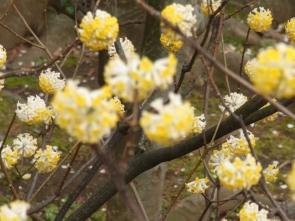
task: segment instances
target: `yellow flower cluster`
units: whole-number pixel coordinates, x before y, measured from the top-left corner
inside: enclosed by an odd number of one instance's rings
[[[239,190],[244,188],[248,190],[254,185],[258,183],[261,176],[260,172],[261,172],[262,168],[259,162],[257,164],[255,161],[254,157],[252,157],[249,153],[243,161],[240,157],[236,157],[233,162],[232,162],[228,160],[221,162],[220,166],[218,166],[217,170],[217,174],[220,181],[224,186],[230,190]]]
[[[272,163],[274,164],[268,165],[267,169],[263,170],[263,174],[264,176],[266,181],[268,182],[273,181],[277,179],[277,176],[279,172],[279,169],[277,167],[277,163]]]
[[[226,149],[216,150],[214,150],[212,155],[210,157],[209,162],[209,166],[212,172],[215,173],[222,162],[226,161],[230,161],[233,157],[232,151],[231,153],[228,148],[224,148]]]
[[[183,42],[180,40],[174,40],[171,38],[170,38],[166,35],[162,33],[160,39],[161,44],[169,51],[173,53],[178,52],[176,51],[180,50],[183,45]]]
[[[239,136],[237,137],[230,135],[230,137],[226,142],[222,144],[222,148],[224,149],[228,149],[234,156],[238,156],[243,155],[250,153],[250,150],[249,145],[245,136],[244,135],[243,131],[241,129],[237,132],[239,132]],[[251,142],[252,147],[255,147],[255,138],[253,134],[249,131],[247,131],[248,136]]]
[[[256,32],[261,32],[265,31],[269,28],[272,23],[273,18],[272,17],[271,13],[268,8],[266,11],[263,7],[259,7],[259,11],[258,12],[258,8],[253,9],[249,14],[247,20],[247,22],[250,28]]]
[[[34,96],[29,96],[27,99],[27,104],[22,104],[18,102],[17,105],[16,114],[18,118],[22,121],[27,123],[28,124],[34,124],[38,123],[42,121],[46,124],[51,124],[54,114],[51,108],[50,107],[46,107],[46,105],[43,99],[41,99],[37,94],[34,98]]]
[[[12,202],[8,205],[6,204],[1,206],[0,209],[0,220],[3,221],[27,221],[28,219],[27,215],[27,211],[30,207],[30,204],[24,201],[17,200]]]
[[[210,181],[209,180],[207,177],[203,179],[199,179],[197,176],[196,179],[193,181],[189,183],[185,183],[185,186],[188,192],[190,192],[194,194],[201,194],[205,192],[205,191],[209,186],[206,184]]]
[[[286,25],[286,32],[290,40],[295,43],[295,18],[293,18],[289,20]]]
[[[126,37],[125,38],[125,39],[120,38],[120,43],[124,52],[125,56],[130,56],[128,55],[134,54],[134,47],[131,41]],[[110,57],[110,59],[113,59],[114,57],[118,57],[118,56],[114,43],[108,47],[108,53]]]
[[[2,67],[6,61],[7,57],[7,54],[5,49],[0,43],[0,67]]]
[[[252,59],[248,61],[247,62],[244,67],[244,70],[248,77],[251,78],[253,74],[252,71],[252,65],[257,62],[257,59],[255,58],[253,59]]]
[[[54,94],[55,93],[59,90],[63,89],[65,85],[65,80],[61,79],[60,78],[60,73],[58,72],[51,71],[51,68],[46,69],[48,70],[42,71],[42,72],[39,77],[39,85],[41,89],[44,93],[50,94]]]
[[[78,29],[80,36],[80,40],[89,48],[93,50],[99,50],[108,49],[108,47],[114,43],[118,34],[119,28],[118,24],[117,19],[106,12],[105,11],[97,10],[94,17],[90,11],[84,17],[80,25],[81,29]]]
[[[78,87],[76,82],[69,80],[63,91],[58,91],[54,97],[51,104],[57,114],[55,123],[67,131],[71,135],[84,142],[91,143],[97,143],[102,137],[110,134],[111,128],[115,127],[118,120],[117,109],[118,105],[113,102],[108,101],[106,98],[110,98],[111,94],[109,87],[104,87],[101,89],[90,91],[86,88],[82,87]]]
[[[191,133],[194,134],[198,134],[202,132],[205,128],[206,124],[206,121],[203,113],[202,115],[196,117],[194,116],[194,112],[195,108],[193,107],[192,106],[192,111],[193,119],[191,123],[192,124],[191,129]]]
[[[295,163],[293,162],[291,171],[289,173],[287,176],[286,182],[288,186],[292,193],[292,200],[295,201]]]
[[[141,100],[145,99],[155,88],[166,89],[173,81],[173,77],[176,71],[177,61],[174,54],[170,54],[167,58],[163,58],[156,61],[154,63],[144,56],[141,60],[137,54],[134,54],[127,57],[127,64],[122,61],[119,57],[115,57],[115,58],[109,61],[105,68],[104,74],[106,82],[111,87],[112,93],[127,102],[133,102],[135,97],[135,93],[137,93],[137,99]]]
[[[144,132],[150,140],[162,145],[169,145],[182,139],[186,137],[191,131],[191,123],[193,120],[193,114],[186,114],[191,112],[191,106],[189,102],[182,102],[181,96],[176,94],[171,93],[169,94],[170,102],[164,106],[163,99],[159,98],[155,100],[151,103],[151,107],[156,111],[153,112],[143,111],[142,116],[140,120],[140,125],[143,129]]]
[[[16,150],[12,150],[10,146],[8,145],[7,145],[2,149],[1,154],[1,155],[4,165],[7,169],[11,169],[13,165],[17,164],[18,158],[17,159],[18,155],[18,154]],[[2,144],[2,140],[0,143],[0,147]]]
[[[227,95],[223,98],[225,103],[232,112],[236,111],[239,107],[240,107],[247,101],[247,97],[240,93],[239,93],[233,92],[235,93],[230,93],[230,95]],[[223,112],[225,109],[225,107],[223,105],[219,105],[220,110]],[[229,116],[230,114],[227,110],[225,113],[226,116]]]
[[[260,91],[261,94],[279,98],[289,98],[295,95],[295,51],[294,47],[281,43],[273,47],[268,48],[263,50],[258,53],[257,58],[257,62],[253,63],[251,68],[253,73],[251,80],[256,88]]]
[[[192,36],[193,27],[196,22],[196,18],[194,14],[193,15],[194,8],[190,5],[182,6],[184,5],[174,3],[173,4],[166,6],[164,10],[160,14],[165,18],[172,24],[178,26],[181,31],[188,37]],[[169,38],[173,40],[181,40],[181,37],[171,29],[167,27],[166,27],[164,22],[161,22],[160,25],[163,33]]]
[[[48,145],[46,145],[46,149],[42,150],[39,149],[34,156],[34,165],[41,173],[45,173],[50,172],[57,166],[57,162],[59,161],[60,157],[60,153],[57,151],[53,150],[52,146]]]
[[[27,133],[22,133],[24,134],[19,134],[16,139],[13,140],[13,144],[12,145],[14,150],[16,150],[19,156],[27,158],[28,157],[32,156],[35,152],[37,148],[37,139],[35,138],[31,135]]]
[[[269,116],[262,119],[261,122],[265,123],[268,122],[274,121],[278,116],[278,112],[275,112],[275,113]],[[269,103],[268,103],[261,108],[261,109],[269,106],[271,104]],[[275,101],[276,101],[276,99],[272,99]]]
[[[215,11],[216,11],[221,4],[221,1],[219,0],[203,0],[201,4],[201,9],[202,11],[207,17]],[[216,16],[218,16],[221,14],[219,13],[218,12]],[[209,6],[208,4],[209,1]]]
[[[240,211],[239,213],[240,221],[268,221],[267,217],[268,211],[264,209],[259,210],[259,208],[257,204],[255,203],[250,203],[249,201],[245,203],[243,207]]]

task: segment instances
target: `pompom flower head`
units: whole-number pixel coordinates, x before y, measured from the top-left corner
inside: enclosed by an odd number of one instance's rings
[[[267,217],[268,211],[264,209],[259,210],[259,208],[257,204],[255,203],[250,203],[249,201],[245,203],[243,207],[240,211],[239,213],[240,219],[240,221],[268,221]]]
[[[5,49],[0,43],[0,67],[2,67],[6,61],[7,57],[7,54]]]
[[[176,51],[180,50],[183,45],[183,41],[179,40],[174,40],[170,38],[166,35],[162,33],[160,37],[160,41],[163,46],[169,51],[173,53],[178,52]]]
[[[13,140],[13,145],[12,143],[13,149],[17,151],[18,155],[26,158],[32,156],[35,152],[37,148],[37,139],[35,138],[31,135],[27,133],[22,133],[24,134],[19,134],[16,139]]]
[[[227,160],[223,162],[218,166],[217,170],[217,174],[220,181],[222,185],[223,185],[230,190],[240,190],[244,188],[248,190],[254,185],[258,183],[261,176],[260,172],[261,172],[262,168],[260,164],[261,163],[256,163],[255,159],[249,153],[243,161],[240,157],[236,157],[233,162]]]
[[[230,93],[230,95],[227,95],[223,98],[225,103],[233,113],[235,111],[240,107],[247,101],[247,97],[240,93],[233,92],[235,93]],[[223,110],[224,112],[225,108],[223,105],[219,105],[219,109],[220,108],[222,112]],[[227,116],[231,115],[230,114],[230,113],[226,111],[225,114]]]
[[[215,11],[216,11],[221,4],[221,1],[219,0],[203,0],[201,4],[201,9],[202,11],[207,17]],[[221,14],[219,13],[218,12],[216,16],[218,16]],[[208,1],[212,3],[208,5]]]
[[[120,38],[120,43],[124,52],[125,56],[130,56],[128,55],[134,54],[134,47],[131,41],[126,37],[124,38],[126,39]],[[114,59],[112,58],[117,57],[119,56],[116,50],[114,43],[108,47],[108,53],[110,57],[110,59]]]
[[[122,61],[119,57],[115,57],[115,58],[109,61],[105,68],[104,75],[106,81],[111,88],[113,94],[124,100],[126,102],[134,102],[135,92],[137,93],[137,99],[142,100],[148,96],[150,92],[156,88],[165,89],[173,82],[173,77],[176,71],[177,59],[176,61],[175,55],[171,54],[168,57],[160,59],[154,62],[150,61],[146,56],[141,59],[136,53],[127,57],[127,64]]]
[[[65,80],[61,79],[60,78],[60,73],[58,72],[51,71],[51,69],[49,67],[47,70],[43,71],[42,72],[39,77],[39,85],[41,89],[44,93],[50,94],[54,94],[55,93],[59,90],[63,89],[65,85]]]
[[[99,50],[108,49],[108,47],[114,43],[118,34],[119,28],[118,24],[117,19],[106,12],[98,9],[93,17],[92,12],[87,12],[82,21],[80,25],[81,29],[78,29],[80,36],[80,40],[89,48],[93,50]]]
[[[66,130],[68,134],[75,137],[80,140],[89,143],[96,143],[104,136],[108,136],[110,133],[112,128],[115,127],[118,120],[116,104],[107,100],[111,95],[110,90],[107,86],[97,90],[91,91],[83,87],[78,87],[76,81],[68,80],[67,84],[63,91],[58,91],[55,95],[52,101],[52,106],[57,113],[56,122],[61,128]]]
[[[18,102],[17,105],[16,114],[18,118],[22,121],[27,123],[28,124],[34,124],[38,123],[42,121],[46,124],[50,124],[52,120],[50,119],[55,115],[50,107],[46,107],[45,101],[42,99],[37,95],[35,96],[29,96],[27,99],[27,104],[22,104]]]
[[[181,31],[188,37],[192,36],[192,27],[193,29],[195,22],[196,24],[196,16],[192,13],[194,12],[194,8],[190,5],[182,6],[184,5],[174,3],[173,4],[166,6],[164,10],[161,13],[161,15],[174,25],[178,26]],[[162,32],[169,38],[175,40],[180,40],[181,38],[180,36],[171,29],[165,26],[164,22],[161,22],[160,25],[162,29]]]
[[[251,80],[256,88],[260,91],[261,94],[279,98],[289,98],[295,95],[295,51],[294,47],[281,43],[273,47],[268,48],[263,50],[258,53],[257,57],[257,61],[252,66],[252,74]]]
[[[30,204],[24,201],[17,200],[12,202],[8,205],[6,205],[6,204],[0,207],[0,220],[3,221],[27,221],[27,211],[30,207]]]
[[[4,164],[7,169],[11,169],[13,165],[17,164],[17,160],[18,154],[16,150],[12,150],[10,146],[8,145],[7,145],[2,149],[1,153],[1,156]],[[2,140],[0,143],[0,147],[2,144]]]
[[[51,172],[57,165],[58,160],[59,162],[60,157],[60,153],[57,151],[53,150],[52,146],[48,145],[46,145],[46,149],[42,150],[39,149],[34,156],[34,165],[40,172],[44,173]]]
[[[200,194],[205,192],[205,191],[209,186],[206,184],[210,181],[209,180],[207,177],[203,179],[199,179],[197,176],[196,179],[193,181],[189,183],[185,183],[185,186],[188,192],[190,192],[194,194]]]
[[[151,141],[154,141],[162,145],[168,145],[178,141],[186,137],[190,133],[191,129],[191,123],[193,119],[193,115],[187,113],[191,112],[191,106],[189,102],[182,102],[180,95],[169,93],[170,102],[164,106],[163,99],[159,98],[155,100],[151,103],[151,107],[157,112],[153,113],[147,111],[143,111],[142,116],[140,120],[140,125],[143,129],[144,132]]]
[[[295,43],[295,18],[293,18],[289,20],[286,25],[286,32],[290,40]]]
[[[277,167],[277,163],[272,163],[274,164],[268,165],[268,166],[264,171],[263,169],[263,174],[265,178],[266,181],[268,182],[273,181],[277,179],[277,176],[279,172],[279,169]]]
[[[259,7],[252,10],[249,14],[247,20],[247,22],[250,28],[256,32],[261,32],[265,31],[269,28],[272,23],[273,18],[272,17],[271,13],[268,8],[266,11],[263,7]]]

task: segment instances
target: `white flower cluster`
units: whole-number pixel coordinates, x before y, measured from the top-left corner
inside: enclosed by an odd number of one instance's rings
[[[31,135],[27,133],[22,133],[24,134],[19,134],[16,139],[13,140],[13,144],[12,145],[14,150],[16,150],[19,156],[24,157],[26,158],[31,156],[34,154],[35,154],[37,147],[37,139],[35,138]]]
[[[63,89],[65,85],[65,81],[64,79],[60,79],[60,73],[58,72],[51,71],[51,68],[45,69],[47,70],[42,71],[39,77],[39,85],[43,92],[49,94],[53,94],[57,92],[59,90]]]
[[[0,220],[3,221],[27,221],[27,211],[30,207],[30,204],[24,201],[17,200],[12,202],[8,205],[6,204],[0,207]]]
[[[43,150],[39,149],[34,156],[34,165],[40,172],[44,173],[52,171],[57,165],[58,160],[59,162],[60,156],[60,152],[53,150],[52,146],[48,145],[47,144],[46,149]]]
[[[134,47],[131,41],[126,37],[125,38],[125,39],[120,38],[120,43],[124,52],[125,56],[128,57],[132,54],[134,54]],[[114,43],[112,45],[108,47],[108,53],[110,57],[110,59],[112,59],[116,57],[118,57],[118,56]]]
[[[188,192],[190,192],[194,194],[200,194],[205,192],[205,191],[209,186],[206,184],[210,181],[209,180],[207,177],[203,179],[199,179],[197,176],[196,179],[193,181],[189,183],[185,183],[185,186]]]
[[[206,124],[206,121],[203,113],[202,115],[195,117],[193,117],[191,130],[192,134],[198,134],[202,132],[205,128]],[[194,112],[195,108],[193,106],[192,109],[191,107],[192,111],[193,116],[194,116]]]
[[[235,93],[230,93],[230,95],[226,95],[223,99],[224,99],[225,103],[229,108],[232,112],[233,112],[243,105],[247,100],[247,97],[242,94],[234,92]],[[220,108],[222,112],[223,110],[224,112],[225,108],[223,105],[219,105],[219,109]],[[226,111],[225,114],[227,116],[229,116],[231,114]]]
[[[242,209],[239,213],[240,219],[240,221],[269,221],[269,219],[267,217],[268,211],[264,209],[259,210],[259,208],[257,204],[255,203],[250,203],[249,201],[245,203]]]

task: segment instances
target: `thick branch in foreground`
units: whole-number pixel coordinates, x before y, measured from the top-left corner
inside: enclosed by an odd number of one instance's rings
[[[131,161],[125,176],[126,183],[128,183],[142,173],[154,167],[160,163],[173,160],[202,147],[205,143],[202,134],[185,140],[171,147],[167,147],[156,150],[151,150],[136,156]],[[85,220],[95,212],[113,196],[118,192],[113,181],[109,181],[95,193],[77,210],[69,217],[66,219],[67,221],[78,220]],[[276,112],[276,109],[272,106],[258,110],[266,103],[264,99],[258,96],[256,96],[247,102],[239,109],[235,112],[237,115],[242,117],[246,125],[256,122]],[[239,122],[234,119],[234,117],[230,116],[221,123],[216,135],[215,139],[218,139],[227,134],[235,130],[240,128]],[[206,140],[211,140],[213,136],[216,126],[206,130],[205,134]],[[293,102],[289,100],[282,103],[285,107]]]

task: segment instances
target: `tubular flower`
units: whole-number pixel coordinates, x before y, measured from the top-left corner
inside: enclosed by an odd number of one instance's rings
[[[257,58],[257,62],[252,65],[252,70],[253,74],[251,80],[256,88],[260,91],[261,94],[281,98],[289,98],[295,95],[295,49],[291,46],[281,43],[274,47],[268,48],[259,52]]]
[[[233,162],[231,162],[228,160],[221,162],[220,166],[217,169],[217,174],[221,183],[227,188],[230,190],[239,190],[245,188],[248,190],[253,186],[251,185],[255,185],[258,183],[261,176],[260,172],[261,172],[262,168],[260,164],[261,163],[256,163],[254,158],[249,154],[248,153],[245,160],[241,160],[241,158],[237,157],[235,158]]]
[[[212,155],[210,157],[209,162],[209,166],[212,172],[215,173],[220,165],[223,161],[231,160],[233,158],[233,154],[228,150],[230,149],[222,149],[220,150],[214,150]]]
[[[245,64],[244,69],[244,70],[248,77],[251,78],[253,73],[252,72],[252,66],[256,61],[257,63],[257,59],[255,58],[250,60]]]
[[[286,182],[289,188],[292,192],[292,200],[295,201],[295,163],[293,162],[291,171],[289,173],[287,176]]]
[[[233,112],[243,105],[247,100],[247,97],[240,93],[239,93],[233,92],[235,93],[230,93],[230,95],[227,95],[223,98],[225,103],[229,108],[232,112]],[[224,112],[225,108],[223,105],[219,105],[219,109],[220,108],[222,112],[223,110]],[[231,114],[226,111],[225,114],[227,116],[229,116]]]
[[[125,107],[121,102],[118,97],[113,97],[115,98],[110,99],[110,104],[111,102],[113,106],[115,106],[117,112],[121,114],[122,115],[123,115],[125,111],[124,107]]]
[[[192,35],[192,27],[193,29],[195,22],[196,24],[196,18],[194,14],[193,15],[194,9],[191,5],[182,6],[184,5],[174,3],[173,4],[166,6],[164,10],[161,13],[161,15],[174,25],[178,26],[179,28],[186,36],[191,37]],[[180,40],[182,36],[180,36],[171,29],[167,27],[166,27],[164,22],[161,22],[160,25],[163,33],[169,38],[175,40]]]
[[[266,11],[263,7],[259,7],[259,11],[258,12],[258,8],[253,9],[249,14],[247,20],[247,22],[250,28],[256,32],[261,32],[265,31],[269,28],[272,23],[273,18],[272,17],[271,13],[268,8]]]
[[[201,4],[201,9],[202,11],[207,17],[215,11],[216,11],[221,4],[221,1],[219,0],[203,0]],[[221,14],[219,13],[218,12],[216,16],[218,16]],[[208,5],[208,1],[210,2],[209,7]]]
[[[240,221],[268,221],[267,217],[268,211],[264,209],[259,210],[258,205],[255,203],[249,203],[249,201],[245,203],[243,207],[240,211],[239,213],[240,219]]]
[[[12,202],[8,205],[6,204],[0,207],[0,220],[3,221],[27,221],[27,211],[30,207],[30,204],[24,201],[17,200]]]
[[[206,124],[206,121],[203,113],[202,115],[196,117],[194,116],[194,112],[195,108],[193,107],[192,106],[191,110],[193,117],[193,121],[191,123],[191,133],[194,134],[198,134],[202,132],[205,128]]]
[[[115,127],[118,120],[116,104],[107,100],[111,95],[109,87],[104,87],[101,89],[90,91],[86,88],[82,87],[78,87],[76,82],[69,80],[63,91],[58,91],[55,95],[52,101],[52,106],[57,113],[56,122],[61,128],[66,130],[68,134],[84,142],[91,143],[97,143],[103,136],[107,136],[111,133],[111,128]]]
[[[174,40],[170,38],[166,35],[162,33],[160,39],[161,44],[169,51],[173,53],[177,52],[183,45],[183,41],[179,40]]]
[[[17,160],[18,155],[16,150],[12,150],[10,146],[9,145],[5,145],[7,146],[3,148],[1,152],[1,156],[4,164],[7,169],[11,169],[13,165],[15,165],[16,164],[18,159]],[[2,140],[0,143],[0,147],[2,144]]]
[[[4,79],[0,79],[0,92],[4,87],[4,82],[5,80]],[[4,75],[2,74],[4,73],[0,72],[0,76]]]
[[[189,102],[182,102],[180,95],[170,93],[169,96],[170,100],[169,104],[163,105],[163,99],[159,98],[155,100],[151,103],[151,107],[157,112],[153,113],[147,111],[143,111],[142,116],[140,120],[140,124],[144,132],[150,140],[154,141],[162,145],[168,145],[174,142],[181,140],[189,134],[191,130],[191,123],[193,119],[192,114],[188,114],[191,110],[191,106]]]
[[[250,153],[250,150],[249,145],[245,136],[243,132],[240,128],[239,133],[239,137],[237,137],[230,135],[230,138],[221,146],[224,148],[228,148],[231,153],[236,156],[243,155]],[[252,147],[255,147],[255,138],[253,134],[249,131],[247,131],[249,139],[250,139]]]
[[[124,41],[123,38],[120,38],[120,43],[124,52],[125,56],[130,56],[128,55],[134,54],[134,47],[131,41],[126,37],[125,37]],[[114,42],[113,44],[108,47],[108,53],[110,57],[110,59],[114,59],[112,58],[117,57],[119,56],[117,53]]]
[[[189,183],[185,183],[185,186],[188,192],[190,192],[194,194],[200,194],[205,192],[205,191],[209,186],[206,184],[210,181],[209,180],[207,177],[203,179],[199,179],[197,176],[196,179],[193,181]]]
[[[104,74],[106,81],[111,88],[113,94],[117,96],[127,102],[133,102],[136,94],[139,101],[145,98],[157,87],[161,89],[166,89],[168,85],[172,83],[173,79],[176,69],[177,61],[174,55],[170,54],[167,58],[163,58],[158,60],[153,63],[148,58],[144,57],[141,60],[137,54],[134,54],[127,57],[127,63],[126,65],[118,56],[109,61],[105,68]]]
[[[26,158],[32,156],[35,152],[37,148],[37,139],[35,138],[31,135],[27,133],[22,133],[24,134],[19,134],[16,139],[13,140],[13,144],[12,145],[13,149],[17,151],[18,155]]]
[[[41,89],[44,93],[50,94],[54,94],[55,93],[59,90],[63,89],[65,85],[65,81],[64,79],[60,79],[60,73],[58,72],[51,71],[51,67],[46,70],[41,72],[40,76],[39,77],[39,85]]]
[[[27,123],[28,124],[34,124],[38,123],[42,121],[46,124],[51,124],[52,120],[50,119],[55,115],[50,107],[46,107],[46,105],[43,99],[41,99],[37,94],[34,98],[34,96],[29,96],[27,99],[27,104],[22,104],[18,102],[17,105],[16,114],[20,120]]]
[[[5,49],[0,43],[0,67],[2,67],[6,61],[7,57],[7,54]]]
[[[295,18],[293,18],[289,20],[286,25],[286,32],[290,40],[295,43]]]
[[[265,123],[268,122],[274,121],[278,116],[278,112],[275,112],[275,113],[269,116],[262,119],[261,122]],[[262,109],[269,106],[271,104],[269,103],[268,103],[261,108]],[[275,101],[276,101],[276,99],[272,99]]]
[[[277,163],[272,163],[274,164],[268,165],[267,169],[263,170],[263,174],[264,176],[266,181],[268,182],[273,181],[277,179],[277,176],[279,172],[279,169],[277,167]]]
[[[78,29],[80,36],[80,40],[89,48],[93,50],[99,50],[108,49],[108,47],[114,43],[118,34],[119,27],[118,24],[117,19],[106,12],[105,11],[97,10],[94,17],[90,11],[84,16],[80,25],[81,29]]]
[[[41,173],[45,173],[50,172],[57,166],[57,162],[59,161],[60,157],[60,153],[57,151],[53,150],[52,146],[48,145],[46,145],[46,149],[42,150],[39,149],[34,156],[34,165]]]

